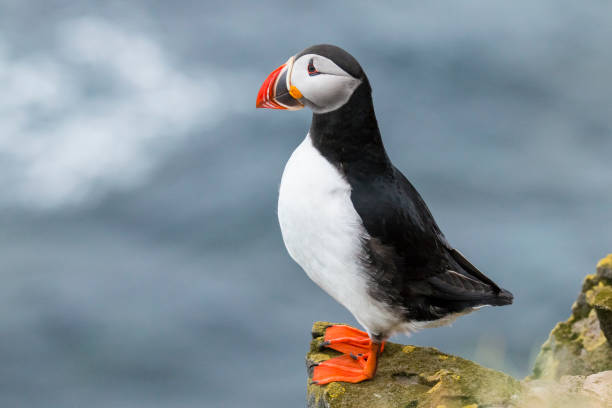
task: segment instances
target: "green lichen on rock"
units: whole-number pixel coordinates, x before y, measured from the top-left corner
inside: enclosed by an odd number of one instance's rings
[[[567,321],[558,323],[543,346],[537,358],[532,377],[534,379],[551,379],[558,380],[563,376],[569,375],[573,376],[578,375],[584,376],[612,369],[612,253],[598,262],[596,275],[587,275],[582,286],[582,290],[572,308],[572,314]]]
[[[594,288],[590,291],[590,295],[587,302],[597,309],[612,311],[612,287],[601,284]]]
[[[600,284],[589,291],[589,295],[587,298],[588,303],[595,309],[601,328],[609,343],[612,344],[612,286],[603,285],[600,281]]]
[[[612,254],[608,254],[606,257],[601,259],[598,263],[596,267],[597,269],[597,275],[609,281],[612,281]]]
[[[341,383],[331,383],[325,386],[308,383],[308,408],[354,408],[358,407],[379,408],[414,408],[442,406],[446,408],[488,406],[509,406],[513,399],[517,399],[521,389],[519,381],[503,373],[486,368],[462,358],[445,354],[434,348],[402,345],[388,342],[380,358],[377,373],[374,379],[357,384]],[[325,328],[331,323],[318,322],[313,325],[313,338],[307,358],[307,366],[311,368],[313,363],[325,360],[340,354],[329,349],[319,350]],[[313,369],[309,369],[310,376]]]

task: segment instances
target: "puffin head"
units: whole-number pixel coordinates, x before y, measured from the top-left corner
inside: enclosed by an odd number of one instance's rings
[[[355,58],[343,49],[332,45],[323,44],[312,46],[289,58],[287,62],[276,69],[269,75],[263,83],[258,93],[256,103],[256,108],[264,108],[298,110],[305,106],[310,108],[313,112],[318,114],[331,112],[338,109],[347,103],[357,88],[363,83],[368,82],[363,70]]]

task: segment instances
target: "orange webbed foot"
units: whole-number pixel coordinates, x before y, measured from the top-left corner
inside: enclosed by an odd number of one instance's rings
[[[345,354],[349,354],[352,353],[357,356],[368,353],[371,340],[367,333],[352,327],[345,325],[332,325],[325,330],[324,340],[319,346],[330,348]],[[384,341],[381,346],[381,353],[384,349]]]
[[[316,384],[323,385],[331,382],[338,381],[356,383],[373,378],[377,369],[378,356],[383,348],[383,344],[376,342],[372,342],[367,334],[351,327],[340,325],[335,325],[329,327],[326,331],[322,346],[331,348],[338,351],[345,353],[341,356],[329,359],[318,364],[314,367],[312,381]]]
[[[327,360],[318,364],[314,369],[312,379],[313,383],[321,385],[336,381],[340,381],[353,383],[357,383],[369,379],[364,370],[367,363],[365,356],[357,357],[354,355],[344,354],[344,355]]]

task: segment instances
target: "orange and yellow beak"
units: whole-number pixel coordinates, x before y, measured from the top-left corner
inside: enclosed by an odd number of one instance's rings
[[[301,93],[295,86],[291,85],[291,77],[294,57],[291,57],[288,62],[280,66],[270,73],[262,85],[258,93],[256,103],[257,108],[283,109],[290,110],[299,110],[305,106],[298,100],[303,97]]]

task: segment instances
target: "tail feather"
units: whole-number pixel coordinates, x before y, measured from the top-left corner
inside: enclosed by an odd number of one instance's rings
[[[504,289],[501,289],[499,293],[495,294],[497,295],[491,299],[487,302],[489,305],[496,306],[500,306],[509,305],[513,303],[513,301],[514,297],[512,293]]]

